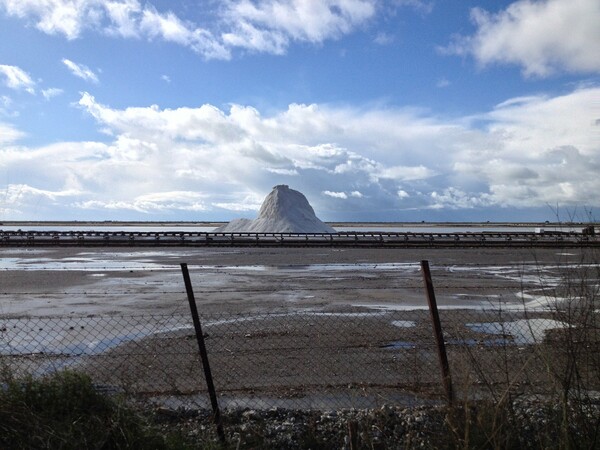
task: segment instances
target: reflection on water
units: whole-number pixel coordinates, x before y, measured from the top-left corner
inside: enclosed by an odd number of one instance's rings
[[[401,271],[418,272],[420,269],[420,265],[416,263],[354,263],[350,264],[344,263],[334,263],[330,264],[291,265],[279,265],[275,266],[269,265],[244,265],[226,266],[204,265],[194,267],[199,269],[218,270],[244,271],[253,272],[272,272],[277,271],[284,272],[288,271],[295,272],[313,272],[317,274],[324,271],[330,272],[335,271],[355,271],[359,270],[378,271]]]
[[[548,330],[567,328],[569,325],[563,322],[549,319],[537,318],[533,319],[525,319],[508,322],[478,323],[468,324],[465,325],[475,332],[490,334],[496,334],[504,336],[512,336],[513,340],[515,344],[533,344],[542,342]]]
[[[0,270],[23,270],[92,271],[116,271],[125,269],[148,270],[180,270],[179,265],[174,263],[170,265],[155,262],[153,258],[161,257],[166,258],[176,258],[178,262],[184,257],[194,253],[161,251],[126,253],[103,252],[99,253],[89,252],[80,252],[77,256],[61,258],[39,257],[31,258],[32,254],[24,254],[12,252],[6,252],[7,256],[0,259]],[[381,271],[397,271],[416,272],[420,271],[420,265],[415,263],[369,263],[337,264],[284,265],[189,265],[197,270],[226,271],[253,272],[310,272],[317,274],[324,272]]]
[[[308,393],[297,395],[292,398],[282,396],[278,397],[257,394],[253,396],[231,395],[224,393],[219,396],[219,405],[224,409],[245,409],[250,403],[255,410],[273,410],[273,408],[296,409],[326,411],[344,408],[374,409],[390,403],[403,405],[409,407],[440,404],[439,400],[420,397],[397,390],[386,392],[385,396],[379,395],[366,395],[362,389],[346,389],[342,392],[330,392]],[[203,394],[180,396],[173,395],[167,396],[155,396],[147,399],[152,403],[175,410],[188,407],[192,402],[197,408],[210,409],[210,403],[207,394]]]
[[[380,346],[379,348],[394,349],[414,349],[418,346],[413,342],[403,341],[394,341],[392,342],[381,345]]]
[[[63,258],[59,259],[51,258],[36,258],[6,257],[0,259],[0,270],[61,271],[109,271],[136,270],[165,270],[174,268],[175,266],[169,267],[149,261],[137,260],[111,260],[109,255],[105,254],[103,255],[98,255],[98,258]]]
[[[78,356],[96,355],[125,343],[137,340],[149,336],[185,329],[191,329],[190,325],[182,324],[180,319],[173,317],[166,318],[157,323],[149,323],[147,318],[142,317],[136,321],[131,317],[124,328],[110,327],[99,318],[78,318],[74,320],[63,318],[49,320],[5,319],[0,320],[0,355],[31,355],[38,354],[69,357]]]

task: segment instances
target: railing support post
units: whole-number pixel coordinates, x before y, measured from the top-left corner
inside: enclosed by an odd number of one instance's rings
[[[426,290],[429,309],[435,338],[437,346],[438,356],[441,368],[443,383],[449,405],[452,406],[453,402],[453,391],[449,366],[444,339],[434,290],[428,261],[424,259],[421,263],[421,267]]]
[[[188,270],[186,263],[180,263],[181,267],[194,326],[201,360],[212,407],[214,421],[220,441],[224,444],[226,443],[219,406],[211,372],[203,334],[191,282]]]

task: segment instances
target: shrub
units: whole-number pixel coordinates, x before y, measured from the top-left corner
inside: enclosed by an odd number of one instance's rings
[[[0,390],[0,448],[21,449],[42,448],[63,449],[165,449],[171,447],[172,437],[163,436],[149,425],[143,417],[118,400],[96,392],[89,377],[75,372],[65,371],[40,379],[31,378],[17,379],[8,378]],[[180,441],[176,446],[182,449]]]

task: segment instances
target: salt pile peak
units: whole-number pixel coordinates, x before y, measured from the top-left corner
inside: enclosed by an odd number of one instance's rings
[[[301,192],[291,189],[286,185],[276,185],[264,200],[259,212],[258,218],[253,220],[247,219],[236,219],[221,227],[217,228],[215,232],[278,232],[301,233],[337,233],[334,229],[317,218],[313,209],[306,198]]]

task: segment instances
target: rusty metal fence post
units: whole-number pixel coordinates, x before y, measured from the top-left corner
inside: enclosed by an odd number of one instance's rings
[[[453,402],[453,391],[450,371],[442,329],[434,290],[432,280],[429,264],[427,260],[422,260],[421,265],[427,296],[428,303],[435,339],[436,340],[438,356],[441,368],[443,383],[449,405],[452,406]]]
[[[203,334],[191,282],[188,270],[186,263],[180,263],[181,267],[194,326],[201,360],[212,407],[214,420],[216,426],[218,437],[224,445],[226,441],[222,423],[221,416],[216,393],[211,372],[207,353]]]

